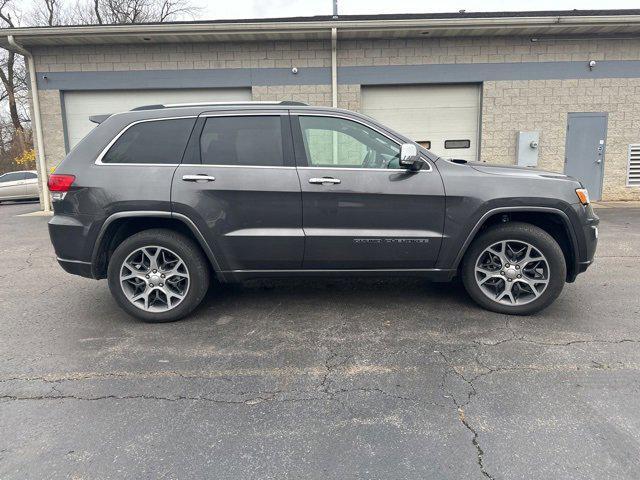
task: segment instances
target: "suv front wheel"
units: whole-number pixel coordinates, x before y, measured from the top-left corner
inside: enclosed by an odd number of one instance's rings
[[[562,250],[556,241],[545,231],[531,224],[514,222],[491,227],[474,241],[464,258],[462,266],[462,280],[469,295],[484,308],[499,313],[522,315],[534,313],[550,305],[561,294],[566,278],[566,264]]]
[[[206,294],[209,284],[209,272],[207,261],[198,245],[186,236],[170,230],[162,229],[150,229],[138,233],[123,241],[116,249],[111,257],[108,267],[108,283],[112,294],[120,306],[130,314],[147,322],[168,322],[178,320],[187,315],[199,305]]]

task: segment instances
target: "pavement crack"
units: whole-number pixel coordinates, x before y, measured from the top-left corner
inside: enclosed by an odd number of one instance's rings
[[[518,335],[510,324],[509,319],[505,319],[505,327],[510,333],[510,337],[494,342],[473,341],[475,345],[486,347],[494,347],[509,342],[521,342],[541,346],[570,346],[580,344],[611,344],[611,345],[627,343],[640,343],[640,339],[626,338],[606,340],[604,339],[579,339],[560,342],[547,342],[528,339],[523,335]]]
[[[331,397],[336,393],[330,389],[330,385],[331,381],[329,377],[335,370],[343,366],[351,357],[351,355],[342,355],[330,350],[329,354],[324,363],[325,371],[318,386],[321,391]]]
[[[470,380],[465,377],[450,361],[442,351],[436,351],[442,358],[453,374],[463,380],[469,387],[467,394],[467,399],[464,403],[460,403],[456,398],[455,394],[447,390],[446,385],[446,379],[447,371],[445,370],[442,377],[441,388],[446,395],[451,399],[457,411],[460,423],[472,434],[472,444],[476,451],[477,461],[481,474],[488,479],[495,480],[495,477],[488,473],[484,462],[485,454],[479,440],[479,435],[477,431],[470,423],[465,414],[465,407],[469,405],[473,396],[475,396],[477,392],[473,382],[478,376]]]
[[[469,423],[465,416],[464,408],[458,408],[458,412],[460,421],[473,435],[472,439],[472,443],[476,449],[477,455],[477,462],[479,466],[481,472],[483,476],[491,480],[495,480],[495,477],[488,473],[485,467],[484,462],[484,451],[481,446],[479,442],[479,437],[477,432]]]
[[[146,394],[124,395],[117,395],[83,396],[64,394],[55,388],[53,390],[58,394],[52,395],[18,396],[16,395],[4,395],[0,396],[0,400],[17,401],[30,401],[63,400],[93,401],[112,400],[149,400],[175,402],[182,401],[200,401],[218,404],[237,405],[243,404],[250,406],[267,402],[290,402],[301,401],[320,400],[323,398],[303,398],[285,399],[275,400],[279,391],[273,392],[266,392],[247,399],[237,400],[226,400],[217,398],[202,396],[191,396],[181,395],[172,397]]]

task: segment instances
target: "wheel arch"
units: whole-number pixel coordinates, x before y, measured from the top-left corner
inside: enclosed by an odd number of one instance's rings
[[[578,273],[578,243],[570,220],[567,214],[560,209],[549,207],[524,207],[502,207],[491,209],[480,218],[467,237],[455,260],[454,269],[459,269],[461,262],[473,241],[486,229],[497,224],[513,221],[517,221],[531,224],[541,228],[554,237],[561,247],[565,258],[567,269],[567,282],[573,282]]]
[[[107,266],[112,253],[122,241],[132,235],[141,231],[153,228],[164,228],[182,233],[193,240],[198,244],[209,261],[212,270],[220,281],[225,281],[218,260],[198,228],[189,218],[181,214],[161,211],[129,211],[115,213],[108,217],[102,225],[95,242],[91,260],[92,276],[97,279],[106,278]]]

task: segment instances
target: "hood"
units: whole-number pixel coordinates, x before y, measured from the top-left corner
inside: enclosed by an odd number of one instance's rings
[[[515,166],[492,164],[481,162],[466,162],[467,165],[482,173],[497,175],[523,177],[560,179],[576,181],[574,178],[561,173],[554,172],[536,169],[528,167]]]

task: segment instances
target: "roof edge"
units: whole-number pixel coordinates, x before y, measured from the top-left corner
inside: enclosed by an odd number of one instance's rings
[[[7,48],[6,36],[12,35],[25,45],[30,45],[29,39],[35,39],[94,34],[103,36],[136,35],[153,35],[157,36],[199,33],[204,34],[253,34],[287,32],[317,32],[337,28],[343,31],[387,30],[397,28],[461,29],[482,28],[515,28],[525,26],[554,26],[575,27],[617,25],[640,25],[640,9],[628,9],[626,10],[581,10],[502,12],[476,12],[423,14],[343,15],[336,18],[329,16],[269,18],[263,19],[245,19],[189,21],[155,23],[107,25],[84,25],[27,27],[0,29],[0,46]],[[95,43],[106,43],[102,40]]]

